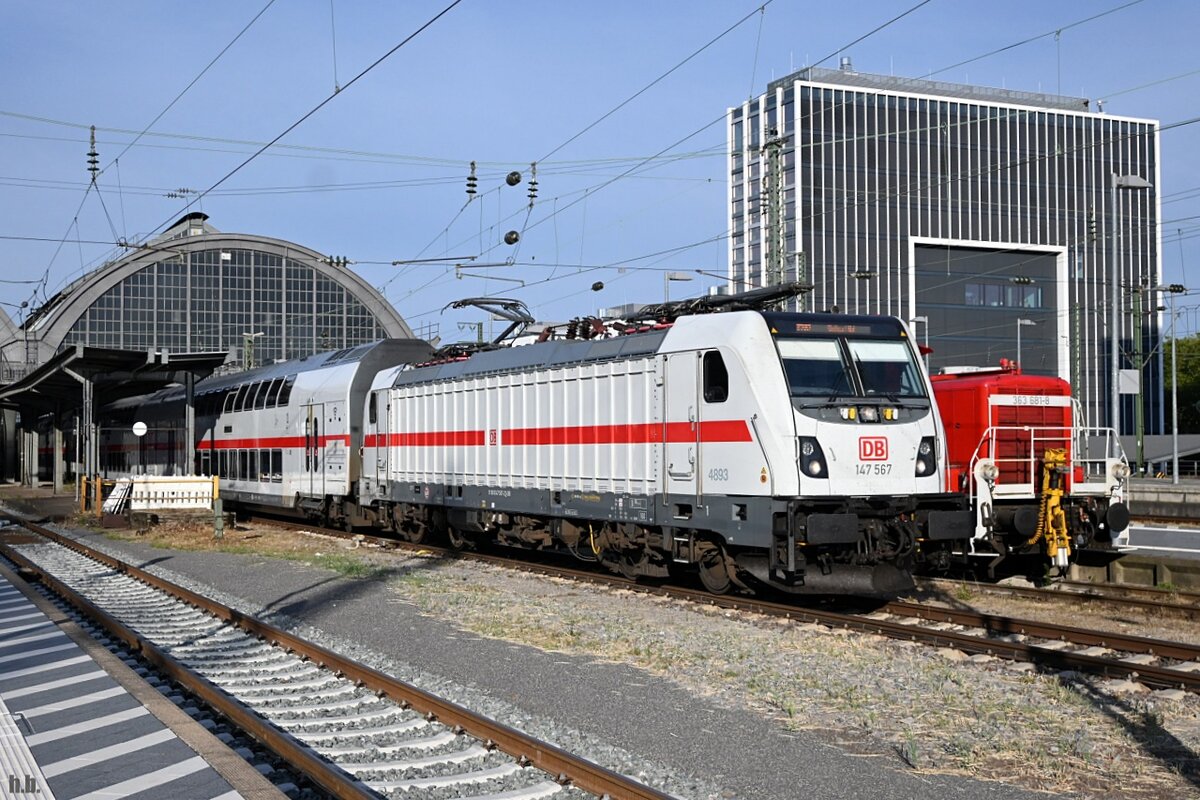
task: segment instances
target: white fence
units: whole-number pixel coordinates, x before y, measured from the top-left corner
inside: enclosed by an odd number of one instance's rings
[[[218,478],[199,476],[190,477],[176,476],[139,476],[120,482],[127,483],[128,509],[134,511],[191,510],[212,510],[214,499],[218,496]],[[121,483],[112,495],[116,496]]]

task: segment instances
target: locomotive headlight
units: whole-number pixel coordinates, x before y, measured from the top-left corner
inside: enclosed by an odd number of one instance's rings
[[[1114,478],[1119,481],[1123,481],[1129,477],[1130,470],[1127,464],[1119,462],[1114,464],[1111,469],[1111,473]]]
[[[917,456],[915,464],[915,476],[922,477],[932,475],[936,469],[936,449],[934,437],[923,437],[918,446],[917,451]]]
[[[864,406],[859,409],[859,418],[864,422],[877,422],[879,418],[878,408],[871,406]]]
[[[843,420],[854,421],[857,416],[857,409],[854,407],[841,407],[839,410],[840,415]]]
[[[825,472],[825,458],[822,448],[816,439],[812,437],[800,437],[800,466],[803,473],[811,477],[822,477]]]

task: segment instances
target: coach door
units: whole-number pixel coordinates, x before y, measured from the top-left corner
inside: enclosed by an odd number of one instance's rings
[[[310,496],[321,496],[325,495],[324,484],[324,448],[321,443],[324,434],[323,403],[301,406],[304,417],[304,438],[303,483]]]
[[[697,491],[700,465],[699,434],[700,427],[698,395],[698,354],[694,352],[669,354],[665,357],[663,395],[663,436],[664,494],[675,507],[670,515],[681,517],[691,516],[692,498],[680,495],[694,496]]]

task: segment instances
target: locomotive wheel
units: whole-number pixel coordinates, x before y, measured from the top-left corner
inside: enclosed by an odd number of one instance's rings
[[[630,580],[637,580],[641,574],[638,564],[632,561],[632,559],[624,555],[618,555],[612,563],[615,563],[618,572],[624,577]]]
[[[696,542],[699,553],[698,569],[700,580],[705,589],[713,594],[721,595],[729,592],[733,585],[727,564],[727,558],[723,546],[710,542]]]
[[[473,542],[461,531],[452,525],[447,525],[447,537],[450,547],[455,550],[466,550],[473,549]]]

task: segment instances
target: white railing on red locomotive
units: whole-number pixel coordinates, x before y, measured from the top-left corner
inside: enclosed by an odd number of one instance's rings
[[[1075,476],[1071,430],[1061,426],[1038,428],[1023,426],[994,426],[985,430],[970,462],[970,475],[974,475],[976,465],[982,459],[990,459],[997,467],[997,476],[991,492],[993,497],[1035,497],[1039,491],[1039,465],[1048,449],[1064,449],[1067,454],[1066,464],[1069,476]],[[977,494],[973,479],[970,486],[972,499]]]

